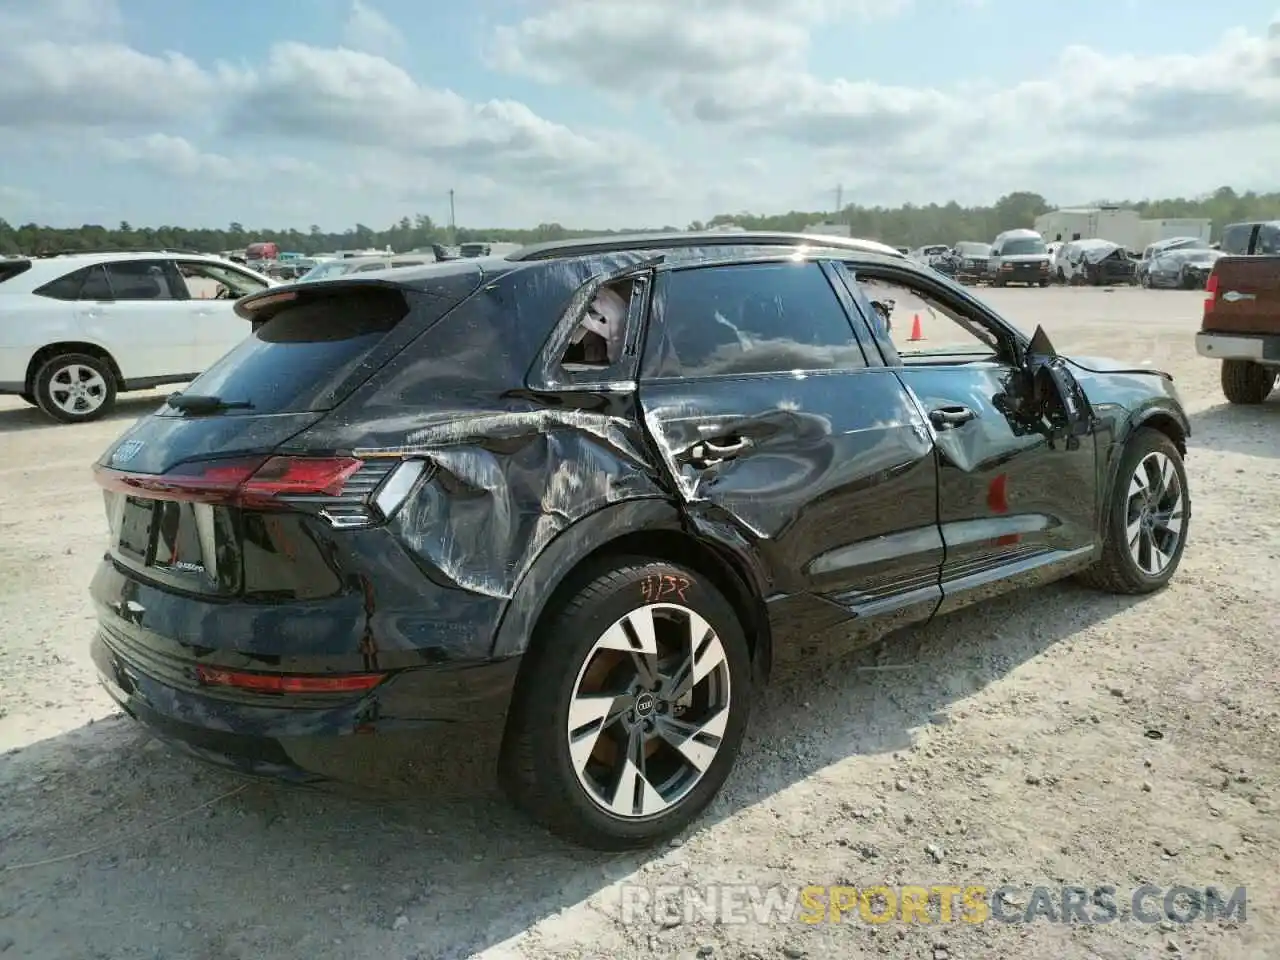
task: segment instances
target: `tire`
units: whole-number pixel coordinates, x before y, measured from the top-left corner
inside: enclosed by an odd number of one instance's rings
[[[1040,288],[1047,288],[1049,285],[1049,280],[1045,279],[1046,280],[1041,280],[1038,284]]]
[[[1066,277],[1064,272],[1061,267],[1057,267],[1056,279],[1058,283],[1065,285],[1066,283]]]
[[[698,817],[719,791],[734,764],[747,725],[751,696],[751,656],[746,638],[730,603],[704,576],[675,564],[629,556],[584,574],[581,588],[542,618],[525,658],[509,712],[500,763],[500,782],[515,804],[556,835],[594,850],[617,851],[646,847],[676,835]],[[671,641],[691,643],[674,659],[681,659],[698,639],[687,641],[691,632],[706,633],[689,614],[702,620],[720,641],[716,664],[689,690],[694,721],[677,700],[668,705],[660,691],[613,700],[613,707],[594,734],[578,738],[577,763],[571,750],[570,709],[580,691],[636,689],[617,674],[635,678],[637,657],[599,646],[611,635],[623,641],[623,622],[643,623],[646,610],[655,629],[630,636],[656,637],[660,653]],[[626,813],[609,809],[609,785],[637,773],[617,744],[639,717],[648,717],[651,740],[645,749],[648,764],[657,763],[674,772],[649,795],[647,779],[635,783],[635,794],[644,798]],[[671,736],[673,723],[722,730],[718,749],[686,739],[680,746],[703,753],[701,770],[659,735],[664,724]],[[580,709],[578,730],[601,716]],[[654,813],[645,813],[642,806],[657,796]],[[587,766],[609,758],[608,771]],[[606,684],[592,673],[608,667]],[[664,677],[669,665],[657,660]]]
[[[20,398],[28,404],[34,406],[38,406],[36,399],[31,393],[20,393]]]
[[[45,414],[63,423],[88,422],[102,417],[114,406],[117,390],[115,378],[108,364],[100,358],[80,353],[69,353],[56,356],[45,363],[37,372],[33,384],[33,392],[36,404]],[[62,388],[72,386],[82,403],[75,403],[76,395]]]
[[[1246,360],[1223,360],[1221,370],[1221,384],[1224,395],[1231,404],[1242,405],[1257,405],[1265,402],[1275,385],[1276,373],[1274,369]]]
[[[1164,587],[1177,570],[1185,548],[1192,511],[1192,506],[1182,457],[1173,441],[1162,432],[1149,428],[1139,428],[1129,440],[1121,457],[1113,490],[1105,510],[1103,555],[1096,564],[1080,574],[1078,579],[1087,585],[1113,594],[1140,595],[1154,592]],[[1156,509],[1144,512],[1143,492],[1136,488],[1136,477],[1141,466],[1146,477],[1148,489],[1158,489],[1151,466],[1162,467],[1166,464],[1172,468],[1172,479],[1165,489],[1170,495],[1152,501]],[[1157,567],[1155,554],[1146,548],[1160,546],[1165,562]],[[1138,528],[1137,557],[1131,545],[1134,528]],[[1176,542],[1171,541],[1167,535],[1176,523]],[[1149,514],[1157,519],[1150,525],[1143,518]],[[1176,486],[1177,500],[1170,493]]]

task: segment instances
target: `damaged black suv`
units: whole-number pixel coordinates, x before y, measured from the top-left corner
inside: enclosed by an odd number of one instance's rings
[[[482,258],[275,288],[239,301],[247,339],[109,448],[94,469],[105,494],[112,541],[91,586],[99,624],[92,651],[104,685],[129,713],[195,754],[246,772],[309,779],[329,752],[364,752],[393,732],[444,729],[457,738],[498,720],[500,778],[519,805],[555,832],[599,849],[646,845],[683,829],[714,797],[734,764],[757,688],[778,665],[841,651],[1005,590],[1075,574],[1105,590],[1138,594],[1160,589],[1176,571],[1185,545],[1191,506],[1182,462],[1189,426],[1168,375],[1056,354],[1042,330],[1028,338],[959,285],[877,243],[775,234],[680,234],[567,242]],[[917,320],[911,341],[882,321],[893,310]]]

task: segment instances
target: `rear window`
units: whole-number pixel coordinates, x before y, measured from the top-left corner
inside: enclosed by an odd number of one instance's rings
[[[286,305],[192,383],[185,393],[216,396],[226,401],[247,401],[252,404],[249,415],[330,410],[373,371],[360,369],[369,356],[408,313],[408,304],[399,292],[379,288],[354,291],[340,291]],[[248,334],[251,322],[243,321]]]
[[[0,284],[30,270],[31,265],[31,261],[23,259],[15,260],[0,260]]]

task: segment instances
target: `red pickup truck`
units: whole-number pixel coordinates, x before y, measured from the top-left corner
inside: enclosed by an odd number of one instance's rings
[[[1208,278],[1201,330],[1195,340],[1198,355],[1222,361],[1221,382],[1225,398],[1233,404],[1262,404],[1271,393],[1280,374],[1280,255],[1222,256],[1216,262]]]

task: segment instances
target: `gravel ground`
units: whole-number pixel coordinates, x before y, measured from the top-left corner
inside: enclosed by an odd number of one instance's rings
[[[92,626],[86,588],[106,534],[101,502],[86,468],[112,436],[156,403],[158,393],[124,400],[114,419],[77,427],[54,426],[13,398],[0,401],[0,766],[0,954],[4,959],[155,958],[579,957],[610,956],[1031,958],[1280,957],[1277,802],[1279,675],[1273,637],[1280,620],[1280,525],[1273,507],[1280,487],[1280,401],[1252,410],[1225,407],[1214,364],[1194,357],[1200,294],[1133,290],[984,290],[986,296],[1029,329],[1041,321],[1062,350],[1152,364],[1174,372],[1196,429],[1188,462],[1195,507],[1190,548],[1170,589],[1143,602],[1100,596],[1068,584],[1003,598],[814,673],[785,680],[764,694],[738,768],[717,803],[684,841],[644,856],[602,857],[566,847],[525,825],[480,777],[453,796],[426,782],[414,799],[371,800],[242,781],[169,752],[116,712],[94,681],[86,650]],[[624,917],[621,902],[642,888],[700,884],[804,885],[1114,885],[1120,900],[1143,883],[1248,889],[1247,919],[1188,924],[934,923],[805,923],[779,915],[762,924],[731,902],[717,924],[700,915]]]

